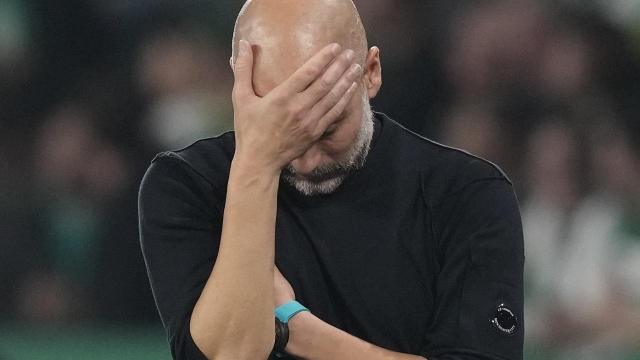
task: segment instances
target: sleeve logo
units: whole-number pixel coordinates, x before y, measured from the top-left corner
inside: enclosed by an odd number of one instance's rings
[[[505,334],[509,335],[513,334],[516,330],[517,326],[517,316],[509,309],[503,304],[499,305],[490,320],[491,323],[499,330]]]

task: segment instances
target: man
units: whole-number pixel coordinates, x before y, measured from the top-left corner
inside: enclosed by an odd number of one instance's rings
[[[438,145],[411,133],[381,114],[372,115],[368,99],[375,96],[382,85],[379,49],[367,50],[365,32],[351,0],[255,0],[247,2],[238,18],[234,35],[234,54],[231,62],[236,79],[233,93],[235,132],[204,140],[182,150],[160,154],[147,172],[140,191],[141,241],[156,302],[169,336],[172,353],[175,359],[265,359],[280,356],[310,359],[522,359],[522,291],[523,246],[519,212],[511,184],[496,167],[466,153]],[[274,329],[274,309],[281,311],[293,304],[297,310],[276,321],[278,334]],[[294,299],[310,310],[300,312]]]

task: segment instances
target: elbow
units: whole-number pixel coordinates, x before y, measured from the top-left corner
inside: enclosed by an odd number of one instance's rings
[[[259,336],[256,334],[241,334],[225,332],[212,333],[210,330],[200,331],[192,326],[190,330],[190,336],[193,340],[193,344],[208,360],[251,360],[262,359],[267,360],[273,348],[275,333],[271,332],[271,336]]]
[[[263,352],[254,352],[249,351],[236,354],[238,353],[222,353],[215,355],[211,356],[205,355],[208,360],[257,360],[255,359],[262,360],[268,360],[270,352],[265,353]]]

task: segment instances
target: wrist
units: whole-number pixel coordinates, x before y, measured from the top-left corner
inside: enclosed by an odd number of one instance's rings
[[[275,354],[279,357],[284,353],[286,353],[286,346],[290,337],[289,321],[299,314],[304,312],[309,313],[308,309],[295,300],[291,300],[282,305],[278,306],[274,311],[276,324],[276,341],[274,347]]]
[[[271,183],[275,181],[279,181],[281,170],[282,169],[277,167],[268,165],[257,161],[246,158],[241,158],[235,157],[232,161],[229,176],[230,182],[232,179],[235,184],[251,184],[257,182],[266,182]]]
[[[289,331],[289,337],[288,342],[285,348],[285,353],[298,357],[303,356],[306,350],[308,351],[312,346],[312,341],[316,338],[316,334],[318,327],[321,323],[319,319],[311,313],[307,311],[304,311],[297,314],[290,319],[288,323]]]
[[[279,176],[283,167],[271,160],[263,154],[257,153],[254,151],[243,151],[237,148],[236,148],[234,156],[232,160],[232,169],[236,168],[239,171],[246,174],[252,174],[274,176]]]

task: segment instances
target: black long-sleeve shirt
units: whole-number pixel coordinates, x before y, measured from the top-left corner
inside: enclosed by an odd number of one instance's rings
[[[320,319],[357,337],[389,350],[425,356],[429,359],[523,359],[523,240],[519,211],[511,183],[497,167],[465,152],[440,145],[411,133],[382,114],[376,114],[376,129],[373,144],[364,167],[351,174],[335,193],[306,197],[282,180],[279,188],[276,227],[276,264],[295,291],[296,298]],[[141,185],[139,204],[142,248],[157,305],[169,338],[173,356],[177,359],[205,359],[189,335],[190,315],[212,270],[218,253],[230,166],[234,151],[234,133],[227,133],[215,138],[202,140],[183,150],[158,154]]]

